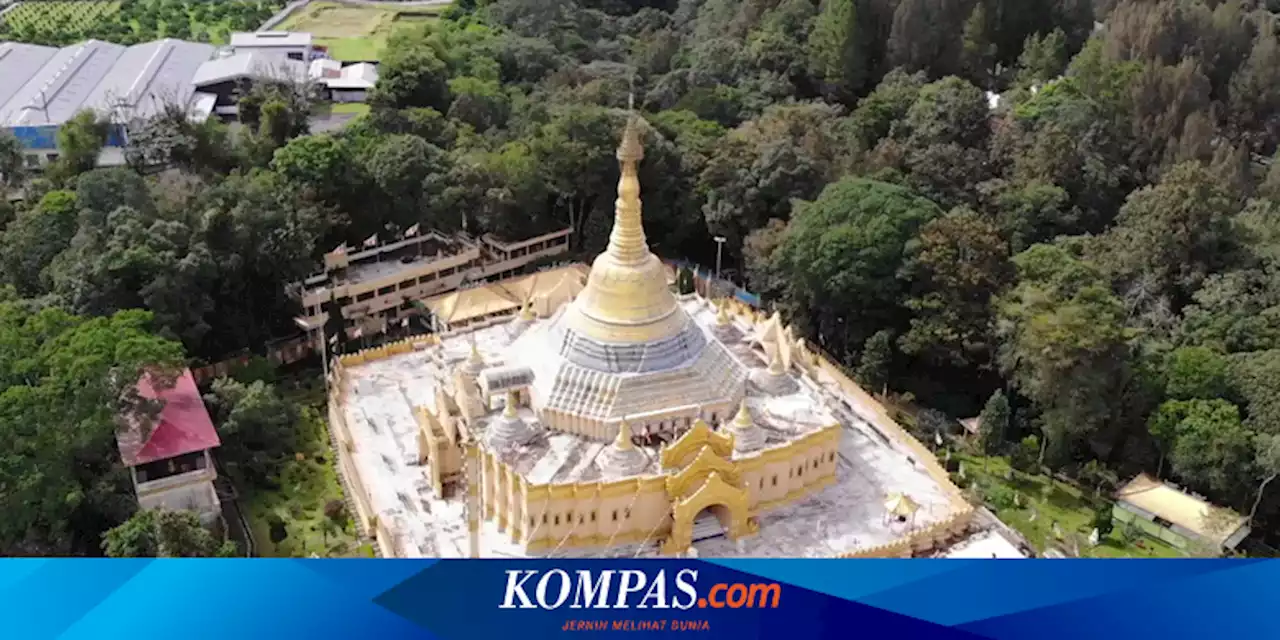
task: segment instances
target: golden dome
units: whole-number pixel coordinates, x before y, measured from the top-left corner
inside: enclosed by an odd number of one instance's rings
[[[608,248],[594,260],[586,286],[569,309],[568,323],[574,330],[598,341],[610,343],[633,343],[659,340],[681,333],[688,321],[687,314],[681,313],[676,301],[668,287],[664,268],[660,260],[650,252],[642,225],[638,164],[644,155],[637,120],[633,117],[629,120],[616,154],[621,167],[614,221]]]

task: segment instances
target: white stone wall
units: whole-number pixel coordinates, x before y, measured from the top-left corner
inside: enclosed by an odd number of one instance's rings
[[[220,512],[220,503],[213,485],[214,474],[206,470],[200,470],[149,482],[143,482],[138,485],[139,506],[144,509],[189,510],[199,512],[202,519],[207,521],[218,516]]]

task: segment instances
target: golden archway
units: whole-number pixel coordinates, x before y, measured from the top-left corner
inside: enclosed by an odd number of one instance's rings
[[[690,429],[674,442],[662,449],[659,455],[661,464],[664,469],[682,468],[691,462],[705,446],[711,448],[715,454],[726,459],[731,458],[734,442],[732,435],[715,431],[702,419],[697,418]]]
[[[670,535],[663,544],[663,552],[670,555],[685,553],[691,544],[694,520],[703,510],[713,507],[720,507],[716,511],[729,539],[734,540],[756,532],[757,527],[748,517],[748,499],[746,491],[728,483],[714,470],[706,478],[700,487],[686,498],[674,502],[672,509],[673,524]]]

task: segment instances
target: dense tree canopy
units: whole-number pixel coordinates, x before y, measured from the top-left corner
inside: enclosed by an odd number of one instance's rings
[[[56,555],[97,550],[99,531],[126,519],[135,507],[131,484],[115,452],[115,430],[118,416],[151,410],[130,391],[144,370],[171,371],[183,362],[181,346],[152,334],[150,313],[131,310],[93,319],[74,316],[53,307],[34,312],[21,302],[0,302],[0,486],[7,488],[0,495],[0,508],[6,515],[0,522],[0,552],[4,555]]]

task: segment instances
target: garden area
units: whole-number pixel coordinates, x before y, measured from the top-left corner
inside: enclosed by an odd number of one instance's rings
[[[1053,549],[1069,557],[1184,557],[1186,553],[1140,532],[1112,525],[1112,496],[1117,488],[1119,478],[1094,461],[1076,469],[1071,479],[1051,473],[1040,464],[1040,440],[1034,435],[1019,441],[1001,443],[997,451],[1006,455],[984,453],[980,436],[958,431],[959,424],[940,412],[915,405],[911,396],[898,396],[885,402],[893,416],[915,437],[933,451],[972,504],[986,506],[1004,523],[1019,533],[1040,555]],[[1096,545],[1089,540],[1095,527],[1099,531]]]
[[[1069,556],[1106,558],[1113,557],[1183,557],[1183,553],[1163,542],[1135,532],[1111,527],[1111,502],[1105,498],[1110,491],[1099,488],[1083,488],[1042,473],[1029,473],[1012,468],[1007,456],[985,456],[975,453],[958,452],[949,454],[957,471],[953,473],[953,480],[964,489],[972,502],[985,504],[1002,521],[1020,533],[1039,553],[1055,548]],[[1088,540],[1094,528],[1099,528],[1098,544],[1092,546]],[[940,451],[940,459],[949,455]]]
[[[255,555],[265,557],[373,557],[373,547],[362,540],[344,497],[326,425],[325,393],[322,379],[313,373],[276,379],[270,369],[262,367],[236,374],[240,381],[218,381],[206,400],[218,415],[224,444],[218,453],[239,493],[238,503],[253,535]]]
[[[214,2],[195,0],[29,0],[20,3],[0,17],[0,39],[54,46],[64,46],[88,39],[96,39],[127,45],[167,38],[225,44],[233,31],[254,30],[282,7],[284,2],[276,0],[221,0]]]
[[[397,29],[436,19],[444,7],[404,7],[391,3],[356,6],[330,2],[314,2],[290,15],[278,28],[282,30],[310,32],[318,45],[325,46],[331,58],[346,61],[377,61],[390,35]]]

